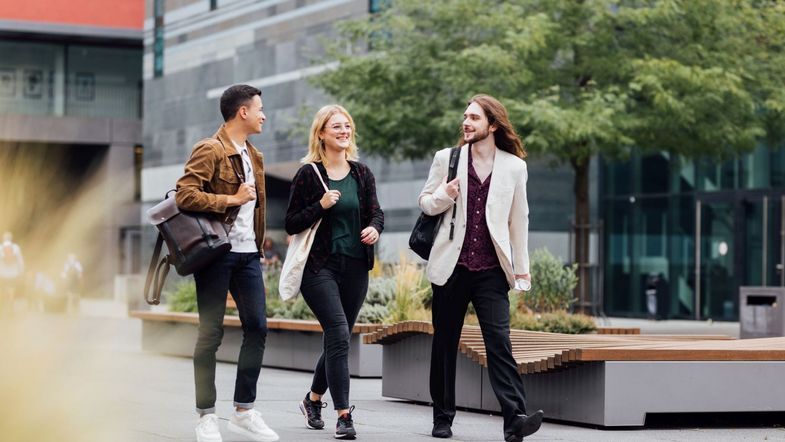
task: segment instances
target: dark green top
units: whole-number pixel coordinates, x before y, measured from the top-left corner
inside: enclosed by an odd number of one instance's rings
[[[350,173],[340,180],[329,180],[329,189],[340,191],[341,196],[336,204],[331,208],[330,219],[332,233],[331,254],[341,254],[360,259],[366,259],[364,247],[360,240],[361,231],[358,192],[358,183]]]

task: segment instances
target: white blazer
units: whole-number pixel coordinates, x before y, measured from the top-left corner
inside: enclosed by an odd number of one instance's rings
[[[486,221],[497,256],[511,288],[515,285],[514,274],[529,274],[528,235],[528,217],[529,211],[526,194],[526,186],[528,175],[525,161],[512,154],[497,148],[486,205]],[[446,148],[436,153],[425,185],[419,196],[418,204],[422,211],[429,215],[445,214],[437,233],[427,266],[427,276],[433,284],[444,285],[455,269],[465,237],[467,218],[466,214],[468,181],[468,145],[461,146],[457,172],[457,176],[460,180],[460,193],[457,201],[454,237],[450,241],[449,234],[453,202],[441,185],[447,175],[450,149]]]

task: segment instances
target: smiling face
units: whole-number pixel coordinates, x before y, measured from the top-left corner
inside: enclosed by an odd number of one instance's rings
[[[324,144],[326,150],[347,150],[351,145],[353,127],[348,117],[342,113],[336,112],[333,116],[329,118],[319,135]]]
[[[476,143],[485,139],[495,131],[496,127],[489,124],[486,114],[480,105],[475,102],[471,102],[464,113],[464,119],[462,124],[463,134],[463,139],[465,143]]]
[[[263,103],[261,97],[256,94],[247,104],[242,107],[238,113],[242,116],[249,133],[261,133],[263,129],[263,125],[266,119],[266,116],[263,111]]]

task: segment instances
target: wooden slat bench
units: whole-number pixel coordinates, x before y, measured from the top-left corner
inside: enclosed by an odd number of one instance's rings
[[[551,418],[605,426],[644,425],[646,413],[673,412],[752,411],[785,411],[785,384],[771,381],[785,373],[785,338],[739,340],[719,335],[680,335],[596,334],[574,335],[511,330],[513,354],[534,408],[543,408]],[[425,402],[430,401],[427,384],[432,326],[428,322],[410,321],[391,325],[365,336],[365,343],[378,343],[384,345],[383,370],[383,395]],[[459,406],[498,411],[498,405],[487,378],[487,358],[479,326],[464,326],[458,350],[467,357],[458,360],[457,399]]]
[[[596,331],[597,334],[615,334],[613,335],[621,334],[626,335],[631,334],[640,335],[640,328],[636,327],[598,327]]]
[[[322,329],[318,321],[267,318],[268,330],[264,358],[264,365],[269,367],[284,368],[312,371],[322,347]],[[135,311],[129,315],[142,320],[142,346],[144,350],[179,356],[192,357],[197,335],[198,315],[194,313]],[[364,334],[379,331],[383,326],[378,324],[355,324],[350,344],[350,359],[349,363],[350,375],[360,377],[381,377],[381,364],[382,350],[379,346],[364,344],[362,338]],[[236,363],[242,338],[240,318],[236,316],[224,316],[224,338],[216,356],[219,361]]]

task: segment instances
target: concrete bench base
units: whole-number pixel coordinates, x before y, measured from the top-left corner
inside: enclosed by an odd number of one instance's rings
[[[778,381],[785,372],[785,361],[606,361],[586,363],[564,369],[523,376],[529,410],[543,409],[547,418],[557,420],[608,427],[625,426],[644,426],[647,413],[733,412],[785,412],[785,383]],[[428,373],[430,365],[431,336],[420,334],[384,345],[382,394],[386,397],[403,399],[419,402],[430,402]],[[460,353],[457,362],[456,385],[456,406],[487,411],[501,411],[489,382],[487,369]]]
[[[322,346],[322,332],[278,329],[270,329],[267,336],[263,366],[270,367],[312,371],[321,352]],[[144,318],[142,329],[142,349],[148,351],[179,356],[192,357],[195,343],[198,335],[197,324],[188,322]],[[381,377],[382,346],[377,345],[363,344],[361,334],[353,333],[350,341],[349,362],[350,375],[356,377]],[[235,326],[225,326],[223,339],[216,356],[218,361],[236,363],[242,339],[242,330]]]

